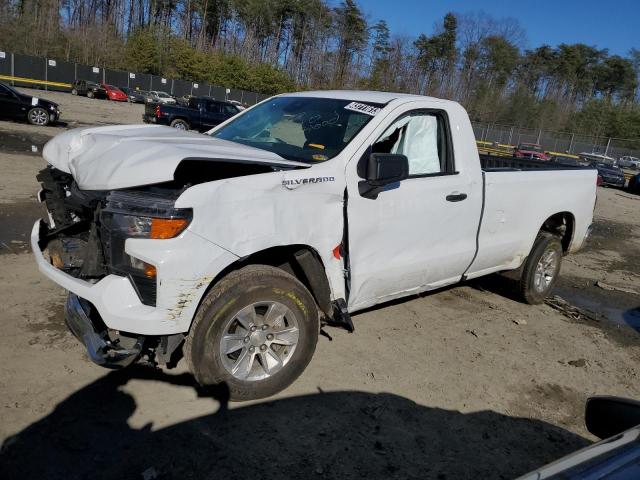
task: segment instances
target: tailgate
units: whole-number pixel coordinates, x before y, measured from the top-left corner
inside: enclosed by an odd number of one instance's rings
[[[145,103],[145,111],[144,115],[150,117],[154,117],[156,114],[156,107],[160,105],[156,103],[151,102],[153,103]]]

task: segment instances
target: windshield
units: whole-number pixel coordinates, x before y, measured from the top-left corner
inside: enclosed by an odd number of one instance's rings
[[[383,106],[379,104],[354,102],[346,100],[304,97],[276,97],[254,108],[213,133],[214,137],[239,143],[273,152],[287,159],[309,163],[325,161],[337,155]]]
[[[165,98],[171,98],[167,93],[163,92],[158,92],[157,95],[158,97]]]
[[[4,87],[6,90],[11,92],[15,94],[16,95],[20,95],[20,93],[9,85],[0,82],[0,86]]]

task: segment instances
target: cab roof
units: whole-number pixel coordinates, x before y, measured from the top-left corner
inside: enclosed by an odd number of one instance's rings
[[[326,98],[364,102],[376,103],[381,104],[386,104],[394,100],[402,98],[405,99],[426,99],[442,101],[444,100],[431,97],[403,93],[372,91],[348,90],[324,90],[322,91],[313,91],[299,92],[283,94],[283,96]]]

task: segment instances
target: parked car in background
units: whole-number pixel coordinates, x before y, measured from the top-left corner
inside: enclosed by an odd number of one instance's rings
[[[636,157],[630,156],[624,156],[620,158],[619,158],[617,162],[617,165],[625,168],[640,169],[640,159]]]
[[[95,82],[84,80],[77,80],[73,82],[71,91],[72,95],[79,95],[86,96],[89,98],[107,98],[107,93],[105,89],[99,84]]]
[[[546,161],[550,158],[548,156],[544,151],[542,147],[538,144],[532,143],[520,143],[516,148],[514,152],[514,156],[518,158],[528,158]]]
[[[30,123],[34,125],[44,126],[58,121],[61,113],[57,103],[52,102],[28,95],[23,94],[7,84],[0,82],[0,116],[7,118],[26,120]]]
[[[624,172],[618,166],[597,162],[593,162],[592,166],[597,169],[599,175],[602,179],[602,185],[606,186],[610,186],[617,187],[621,188],[625,186],[625,179]]]
[[[564,154],[553,152],[547,152],[550,161],[561,165],[570,166],[575,166],[577,167],[582,166],[579,157],[571,154]]]
[[[143,90],[138,90],[127,87],[119,87],[119,89],[123,91],[128,97],[128,100],[132,103],[145,103],[146,96],[147,92]]]
[[[160,104],[146,104],[143,119],[144,123],[151,123],[161,125],[168,125],[178,129],[187,130],[193,129],[202,132],[206,131],[235,115],[240,111],[238,107],[228,102],[219,101],[215,100],[210,97],[191,97],[188,102],[188,106]]]
[[[595,163],[599,163],[609,165],[616,165],[616,159],[610,156],[603,154],[598,153],[594,153],[580,152],[579,157],[585,161],[591,164]]]
[[[146,103],[152,103],[173,104],[177,104],[176,99],[167,93],[162,91],[148,91],[146,98]]]
[[[121,90],[117,87],[112,85],[103,83],[101,86],[105,91],[107,95],[107,99],[113,101],[119,101],[124,102],[128,101],[128,96]]]

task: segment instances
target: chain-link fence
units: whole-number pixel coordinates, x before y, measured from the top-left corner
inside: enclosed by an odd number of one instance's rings
[[[155,90],[164,91],[176,97],[187,95],[202,96],[208,96],[221,100],[234,100],[244,104],[253,105],[270,96],[244,90],[211,85],[205,82],[191,82],[180,79],[172,79],[143,73],[122,71],[96,66],[89,66],[56,59],[48,59],[12,53],[0,50],[0,80],[19,87],[39,88],[47,90],[70,92],[73,81],[80,80],[86,80],[142,90]]]
[[[615,158],[626,156],[640,157],[640,139],[623,139],[608,137],[591,136],[572,133],[530,129],[505,125],[480,123],[474,122],[473,127],[476,139],[480,141],[493,142],[500,144],[516,146],[521,143],[538,143],[547,151],[570,153],[574,154],[587,153],[596,153],[608,155]]]

